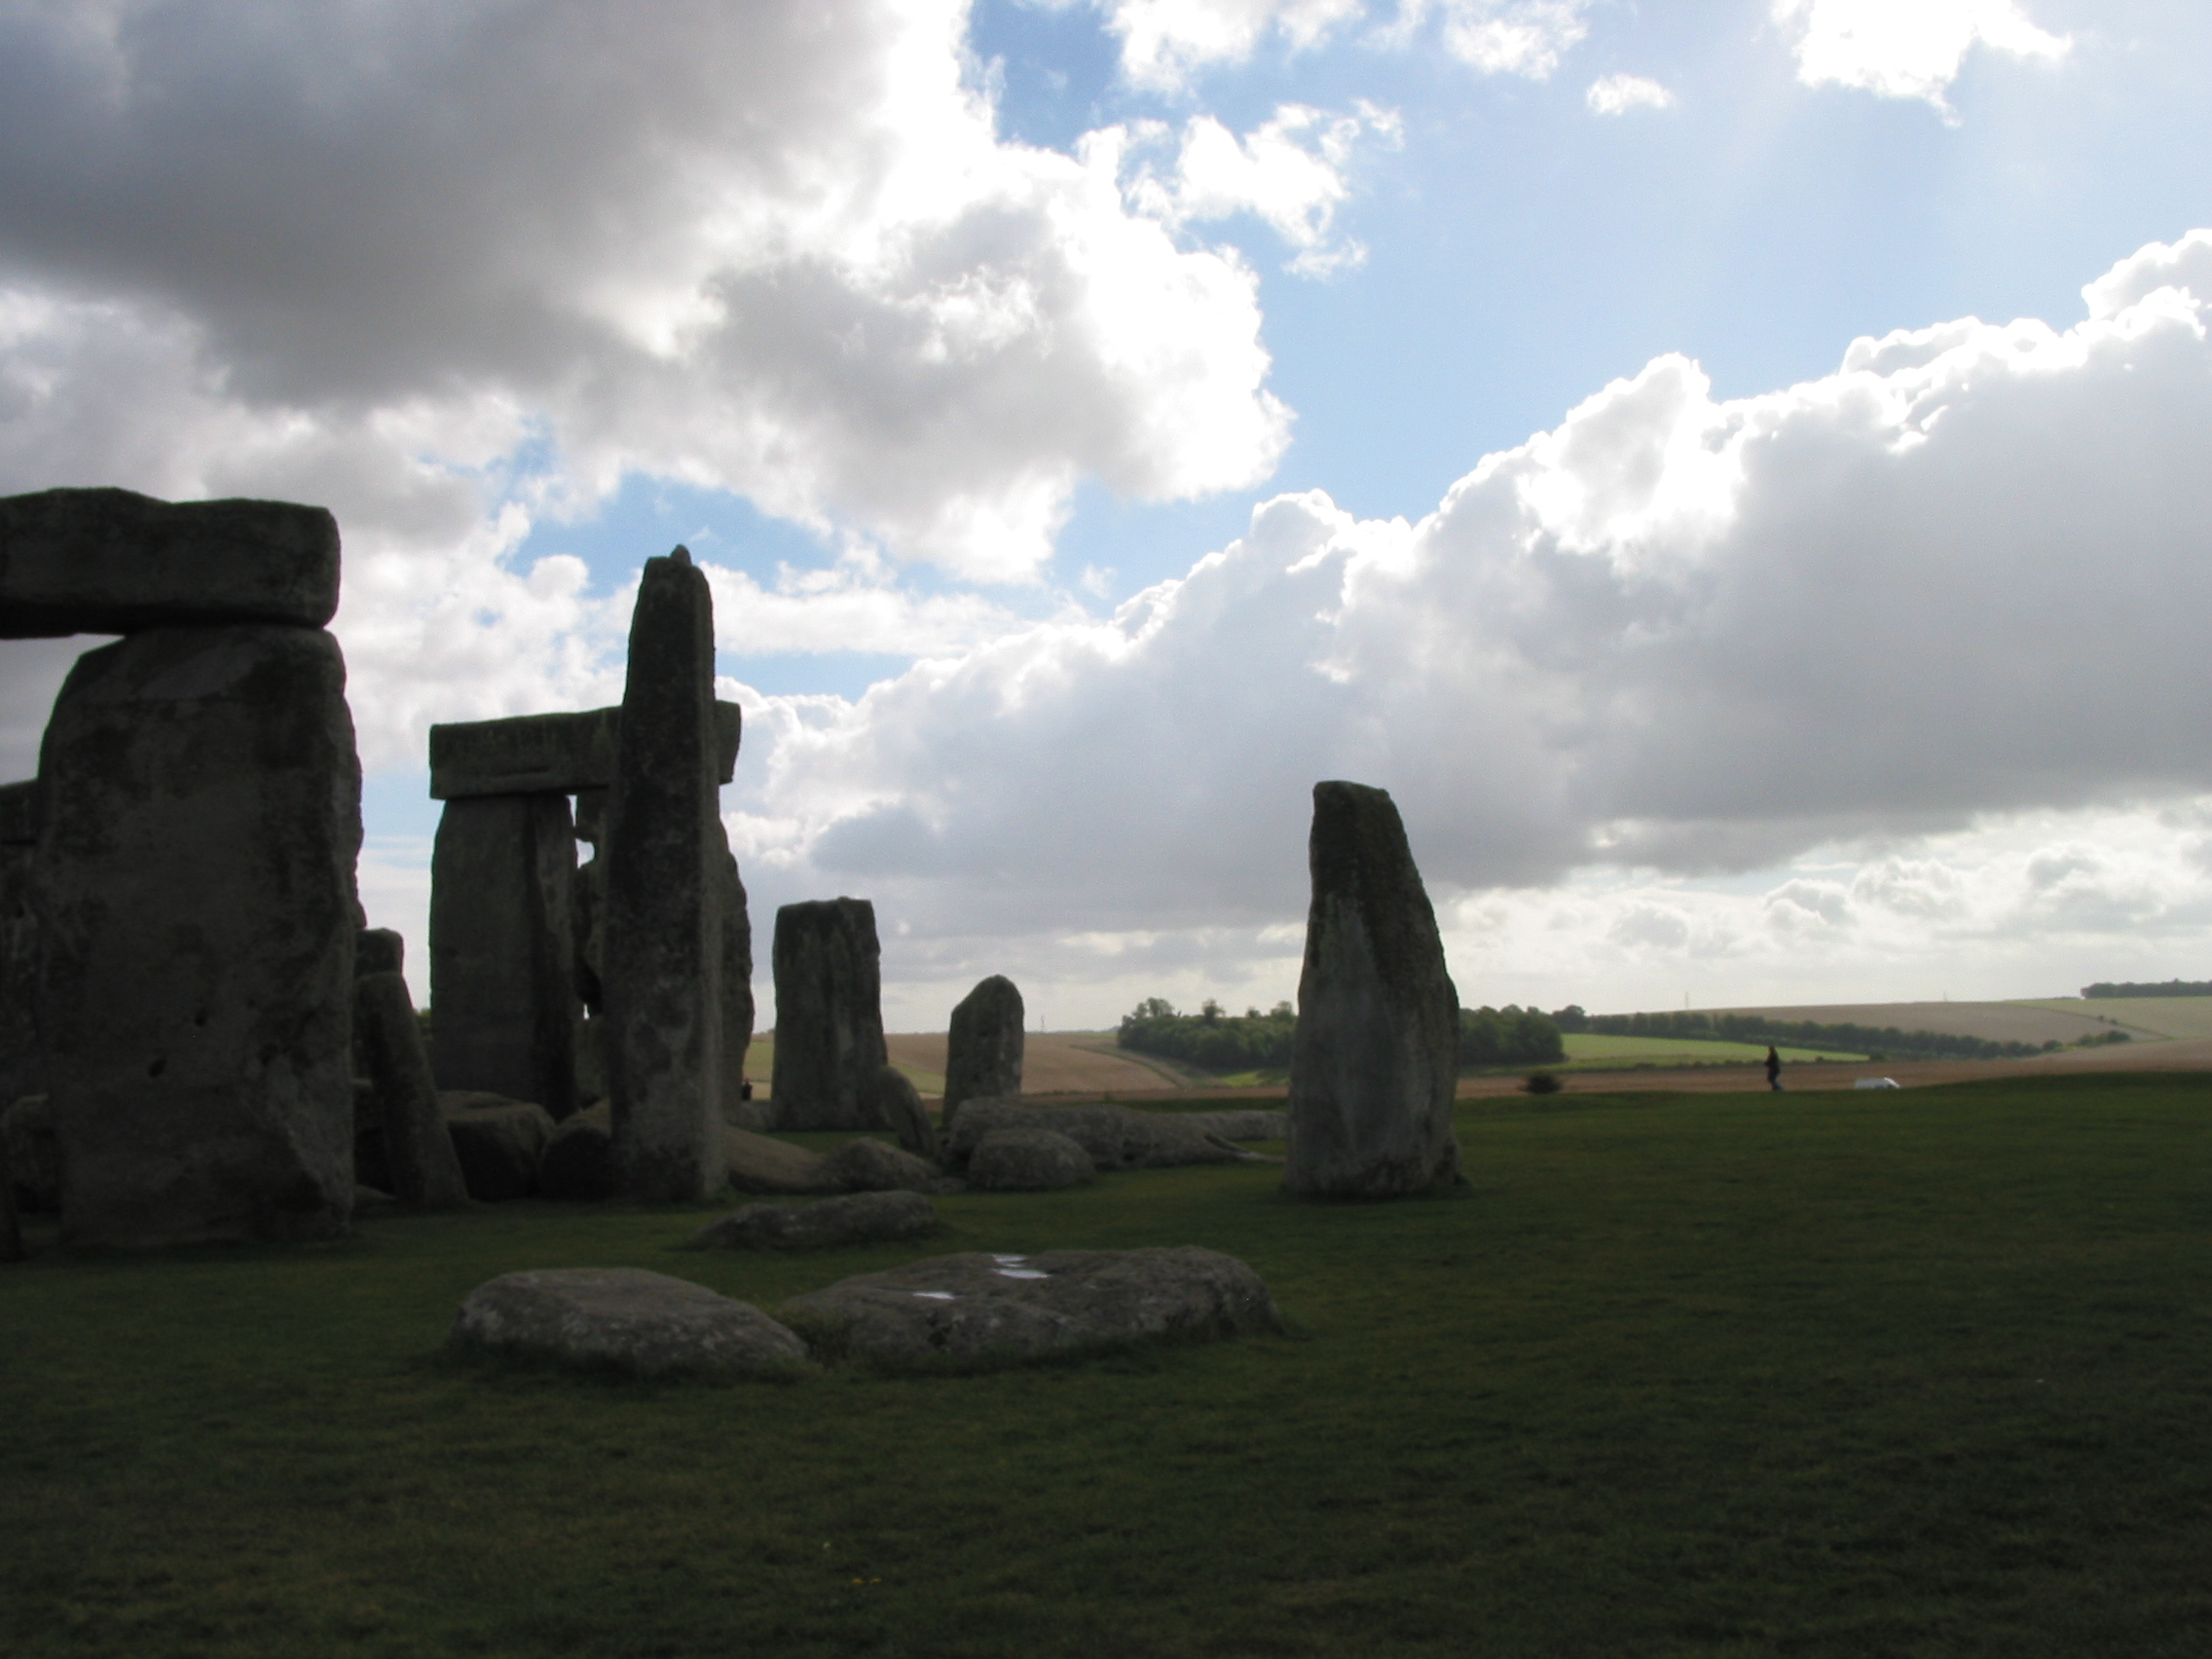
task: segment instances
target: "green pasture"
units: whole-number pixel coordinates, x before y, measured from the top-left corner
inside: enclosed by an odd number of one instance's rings
[[[2108,1021],[2120,1027],[2169,1039],[2212,1039],[2212,997],[2162,997],[2153,998],[2046,999],[2030,1002],[2028,1006]]]
[[[1604,1070],[1644,1065],[1745,1064],[1764,1062],[1767,1045],[1568,1032],[1562,1039],[1567,1054],[1567,1063],[1547,1068],[1557,1070]],[[1778,1053],[1787,1064],[1824,1059],[1853,1062],[1864,1059],[1862,1054],[1836,1049],[1817,1050],[1780,1046]]]
[[[39,1226],[33,1262],[0,1271],[0,1651],[15,1659],[188,1656],[2197,1656],[2212,1626],[2211,1077],[2137,1073],[1883,1092],[1511,1096],[1459,1110],[1470,1188],[1455,1198],[1360,1206],[1291,1202],[1266,1164],[1126,1173],[1061,1196],[950,1196],[938,1241],[813,1256],[702,1255],[676,1247],[711,1211],[529,1202],[448,1217],[374,1219],[339,1245],[66,1261]],[[438,1346],[461,1296],[501,1271],[617,1264],[673,1272],[767,1306],[841,1275],[941,1250],[1189,1243],[1231,1251],[1262,1272],[1294,1326],[1287,1336],[1124,1353],[1051,1368],[902,1380],[836,1371],[790,1384],[645,1386],[455,1363]]]

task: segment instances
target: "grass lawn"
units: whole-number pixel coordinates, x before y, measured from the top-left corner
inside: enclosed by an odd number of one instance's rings
[[[1562,1037],[1568,1060],[1549,1070],[1599,1070],[1640,1065],[1748,1064],[1763,1062],[1767,1045],[1569,1032]],[[1783,1046],[1778,1051],[1784,1062],[1792,1063],[1822,1059],[1856,1061],[1865,1058],[1860,1053],[1838,1049],[1817,1050]]]
[[[1120,1174],[1066,1195],[943,1198],[941,1241],[812,1256],[692,1255],[673,1248],[708,1213],[529,1202],[454,1217],[375,1220],[345,1245],[67,1262],[53,1252],[0,1273],[0,1654],[38,1655],[1157,1656],[2114,1655],[2201,1655],[2212,1624],[2211,1078],[2144,1074],[2024,1080],[1888,1093],[1518,1096],[1460,1108],[1471,1192],[1454,1198],[1358,1206],[1291,1203],[1265,1165]],[[634,1265],[673,1272],[765,1305],[841,1275],[941,1250],[1204,1243],[1251,1261],[1298,1326],[1295,1335],[977,1376],[897,1380],[840,1372],[783,1386],[630,1385],[449,1363],[437,1349],[461,1295],[495,1273],[530,1266]]]

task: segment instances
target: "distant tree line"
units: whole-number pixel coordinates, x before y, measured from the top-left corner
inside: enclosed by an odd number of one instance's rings
[[[2059,1043],[1998,1042],[1969,1036],[1845,1023],[1781,1020],[1746,1014],[1683,1011],[1582,1016],[1581,1028],[1598,1034],[1774,1045],[1855,1052],[1878,1058],[2013,1058],[2054,1050]]]
[[[2212,981],[2187,981],[2176,978],[2162,983],[2127,982],[2099,982],[2083,987],[2080,994],[2085,999],[2161,997],[2199,997],[2212,996]]]
[[[1227,1072],[1285,1068],[1291,1063],[1296,1028],[1296,1013],[1287,1000],[1263,1013],[1254,1007],[1241,1015],[1231,1015],[1210,998],[1197,1014],[1179,1014],[1167,1000],[1150,997],[1122,1018],[1117,1031],[1118,1047],[1178,1060],[1208,1070]],[[1558,1025],[1540,1011],[1511,1006],[1459,1011],[1458,1063],[1462,1066],[1536,1064],[1561,1061],[1566,1056]]]

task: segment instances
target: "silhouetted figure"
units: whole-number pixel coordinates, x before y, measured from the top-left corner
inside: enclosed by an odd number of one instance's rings
[[[1782,1091],[1781,1074],[1782,1064],[1777,1049],[1770,1045],[1764,1063],[1770,1089],[1774,1091]]]

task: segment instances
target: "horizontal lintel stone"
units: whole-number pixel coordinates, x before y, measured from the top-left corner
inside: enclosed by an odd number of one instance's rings
[[[581,713],[552,714],[433,725],[429,734],[432,799],[448,800],[498,794],[563,793],[610,788],[613,782],[620,710],[608,708]],[[743,719],[739,705],[717,701],[715,709],[719,783],[728,783],[733,776]]]
[[[0,498],[0,638],[60,637],[75,634],[132,634],[152,627],[277,624],[322,628],[334,614],[339,598],[340,539],[336,520],[324,507],[240,498],[170,503],[117,488],[56,489]]]

